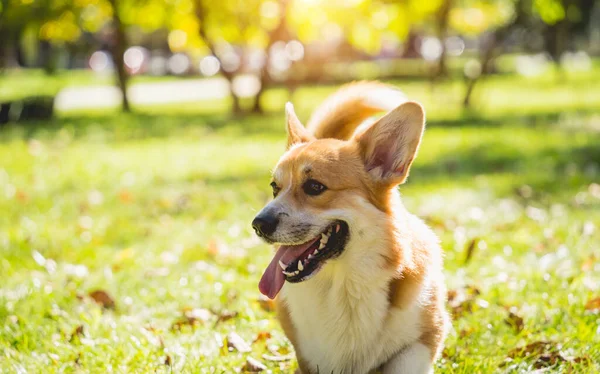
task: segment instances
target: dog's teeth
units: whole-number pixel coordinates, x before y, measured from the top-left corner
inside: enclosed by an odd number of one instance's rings
[[[340,226],[338,223],[336,226],[335,232],[338,233],[339,232],[341,227]]]
[[[298,263],[297,267],[299,271],[302,271],[304,268],[301,260],[299,260]]]
[[[314,252],[314,256],[316,256],[319,252],[319,251],[317,248]]]
[[[307,258],[309,260],[313,258],[313,255],[311,254],[309,254]]]
[[[322,241],[318,249],[321,249],[325,248],[325,245]],[[315,253],[318,253],[318,250],[316,250]]]
[[[279,261],[279,265],[282,269],[283,270],[284,270],[288,267],[280,260]]]
[[[283,275],[284,274],[287,276],[292,276],[296,274],[293,272],[289,272],[283,271]]]
[[[297,270],[297,271],[294,272],[294,275],[297,275],[301,272]]]
[[[325,243],[325,245],[328,241],[329,237],[327,234],[323,233],[322,235],[321,233],[321,244]]]

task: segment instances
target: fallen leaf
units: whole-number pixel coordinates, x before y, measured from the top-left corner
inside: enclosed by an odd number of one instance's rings
[[[16,197],[19,201],[23,202],[27,202],[28,198],[28,196],[25,192],[21,190],[17,190],[16,193]]]
[[[553,342],[543,341],[537,341],[532,343],[531,343],[524,346],[515,348],[509,352],[508,357],[512,358],[523,357],[529,357],[546,353],[554,351],[558,351],[558,349]]]
[[[171,366],[172,366],[172,359],[170,355],[166,355],[164,362],[164,365]]]
[[[76,327],[71,334],[70,339],[69,337],[69,342],[71,342],[77,337],[84,335],[84,326],[82,325],[80,325]]]
[[[592,254],[585,260],[581,266],[581,270],[585,272],[587,272],[593,270],[595,265],[597,261],[597,258]]]
[[[461,330],[460,329],[459,336],[462,338],[464,338],[470,335],[474,332],[475,329],[471,327],[468,327]]]
[[[521,332],[523,330],[524,326],[524,322],[523,318],[516,314],[511,311],[508,316],[505,320],[505,323],[514,328],[517,333]]]
[[[473,286],[466,286],[464,287],[448,291],[448,305],[450,308],[454,319],[460,318],[462,316],[466,313],[472,312],[476,297],[480,294],[480,290]]]
[[[126,203],[130,203],[133,199],[133,197],[131,193],[127,190],[124,189],[119,192],[119,198],[121,202]]]
[[[566,361],[562,355],[558,352],[550,352],[546,353],[542,353],[534,363],[534,367],[538,369],[550,366],[553,366],[560,362],[562,362]]]
[[[219,253],[219,246],[217,242],[213,239],[214,240],[210,240],[207,246],[207,251],[209,255],[214,256],[218,255]]]
[[[108,309],[115,309],[115,303],[113,299],[106,291],[100,290],[96,290],[88,294],[96,303],[100,304],[103,308]]]
[[[234,349],[242,353],[246,353],[251,351],[251,348],[249,344],[240,337],[237,333],[233,332],[232,332],[228,334],[227,339],[227,345],[228,349],[231,353]]]
[[[220,313],[216,313],[214,314],[218,314],[218,318],[216,322],[215,321],[215,326],[221,322],[224,322],[236,317],[237,317],[238,313],[239,312],[235,312],[224,310],[226,311],[221,311]]]
[[[591,299],[586,303],[585,308],[586,310],[594,312],[600,312],[600,297],[595,298]]]
[[[574,362],[573,358],[568,359],[563,356],[560,350],[561,346],[553,342],[545,341],[537,341],[521,347],[518,347],[510,351],[506,360],[505,363],[510,362],[516,358],[523,358],[535,360],[533,364],[533,368],[540,369],[555,365],[561,362],[565,362],[567,361]]]
[[[249,356],[248,355],[246,362],[246,363],[242,369],[245,372],[260,372],[267,369],[267,368],[264,364],[257,360]]]
[[[180,331],[183,326],[191,326],[192,328],[199,324],[207,321],[211,318],[212,314],[209,310],[200,308],[184,308],[182,312],[183,315],[176,320],[171,326],[171,330],[176,330]]]
[[[254,343],[258,341],[263,341],[271,338],[271,333],[267,331],[262,331],[257,334],[258,335],[254,338],[253,343]]]
[[[260,307],[264,310],[268,312],[273,312],[275,309],[275,301],[261,294],[258,300]]]
[[[471,259],[474,253],[476,246],[480,239],[476,237],[471,240],[468,245],[465,252],[466,252],[465,257],[464,264],[467,264]]]

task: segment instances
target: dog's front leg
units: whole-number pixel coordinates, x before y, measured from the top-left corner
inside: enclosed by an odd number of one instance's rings
[[[432,353],[430,349],[421,343],[414,343],[393,356],[383,367],[383,374],[426,374],[433,373],[432,362]]]

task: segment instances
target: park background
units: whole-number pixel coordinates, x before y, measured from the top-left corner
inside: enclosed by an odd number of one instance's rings
[[[291,100],[305,123],[314,107],[342,83],[376,78],[395,85],[426,107],[429,125],[408,182],[400,188],[407,208],[424,219],[440,237],[444,248],[453,328],[436,370],[443,373],[512,373],[523,372],[598,373],[600,367],[600,2],[592,0],[220,0],[0,0],[0,372],[213,372],[254,371],[291,372],[295,367],[292,348],[275,320],[272,303],[260,297],[256,284],[273,251],[252,234],[250,220],[270,198],[269,171],[285,148],[283,104]]]

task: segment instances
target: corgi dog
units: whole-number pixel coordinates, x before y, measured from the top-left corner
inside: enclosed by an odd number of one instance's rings
[[[316,109],[306,127],[302,126],[290,102],[286,106],[288,139],[286,151],[275,166],[271,184],[274,199],[263,208],[252,222],[253,229],[264,241],[279,246],[259,283],[260,292],[275,301],[278,319],[295,350],[300,374],[369,373],[431,373],[450,324],[445,307],[446,295],[442,264],[442,255],[438,238],[423,222],[404,208],[397,186],[405,181],[420,144],[425,124],[425,114],[421,105],[406,98],[399,90],[376,82],[359,82],[343,87]],[[388,112],[377,121],[365,122],[378,112]]]

